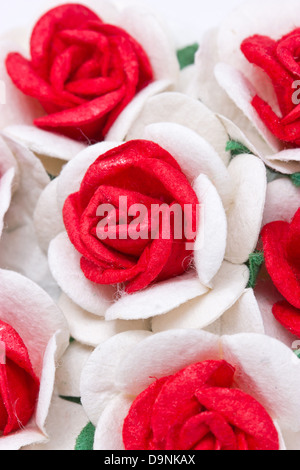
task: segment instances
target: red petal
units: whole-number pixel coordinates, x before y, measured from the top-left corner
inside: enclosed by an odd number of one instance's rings
[[[289,237],[290,225],[285,222],[274,222],[265,226],[262,231],[262,238],[264,250],[266,266],[274,284],[279,291],[287,301],[295,307],[300,309],[300,283],[297,274],[289,262],[287,256],[287,248]]]
[[[200,445],[203,438],[206,434],[211,433],[218,442],[222,450],[237,450],[237,440],[232,428],[226,421],[222,415],[214,412],[205,412],[192,417],[185,423],[180,433],[180,450],[186,450],[193,449],[196,445]]]
[[[285,301],[281,301],[274,305],[272,310],[273,314],[276,319],[282,326],[293,334],[300,338],[300,310],[294,307]]]
[[[128,414],[124,421],[123,432],[123,441],[126,450],[148,450],[150,447],[150,443],[152,438],[151,421],[152,410],[156,399],[163,385],[168,381],[168,377],[156,381],[136,398],[132,405]]]
[[[50,54],[54,34],[63,29],[76,29],[81,27],[89,21],[93,21],[102,22],[96,14],[86,7],[82,5],[72,4],[66,4],[50,10],[37,22],[31,36],[31,53],[33,66],[37,72],[39,74],[46,79],[48,78],[50,69]]]
[[[163,387],[154,405],[152,419],[153,441],[157,449],[166,448],[166,440],[169,435],[169,441],[172,441],[172,435],[175,436],[181,428],[185,421],[201,411],[199,404],[195,398],[195,391],[205,385],[231,386],[233,381],[234,369],[226,361],[208,361],[190,366],[174,375]]]
[[[7,420],[3,429],[4,436],[26,425],[29,421],[34,411],[39,390],[39,381],[33,371],[26,347],[17,332],[10,326],[0,321],[0,341],[5,344],[6,356],[6,364],[0,365],[0,395],[3,403],[0,407],[0,421],[3,423],[5,416],[3,405],[7,414]]]
[[[49,103],[53,106],[59,107],[56,109],[61,109],[62,107],[69,108],[83,101],[78,98],[71,95],[69,93],[56,91],[51,88],[48,83],[38,76],[33,69],[29,61],[25,60],[19,53],[12,53],[7,56],[6,63],[7,72],[14,83],[23,93],[39,100],[42,102]]]
[[[300,285],[300,207],[294,217],[290,225],[287,244],[287,254],[289,262],[293,266],[296,271],[296,274]]]
[[[292,96],[294,92],[293,85],[294,79],[278,61],[277,52],[277,42],[265,36],[256,35],[243,41],[241,49],[248,61],[264,70],[271,79],[275,90],[281,111],[285,115],[293,109],[294,105],[292,100]]]
[[[300,78],[300,68],[299,64],[295,60],[296,53],[300,46],[300,35],[293,35],[281,40],[278,44],[276,52],[279,59],[284,67],[290,72]]]
[[[73,127],[85,125],[100,119],[111,111],[120,101],[123,98],[125,91],[123,87],[119,89],[74,108],[65,110],[58,113],[52,114],[35,120],[36,125],[44,129],[62,129],[65,127]]]
[[[215,387],[213,388],[201,388],[196,391],[196,396],[202,406],[211,411],[219,413],[225,418],[227,422],[243,431],[252,438],[251,443],[256,447],[250,450],[279,450],[279,440],[277,431],[272,420],[266,411],[255,399],[241,391],[236,389],[220,388]]]

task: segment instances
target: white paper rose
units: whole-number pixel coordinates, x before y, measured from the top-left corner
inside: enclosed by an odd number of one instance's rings
[[[183,330],[175,330],[157,334],[142,332],[127,332],[114,337],[98,347],[91,356],[83,370],[81,381],[82,403],[89,418],[96,427],[94,450],[124,450],[122,433],[125,419],[135,399],[152,384],[153,396],[155,400],[154,386],[159,387],[164,377],[170,377],[190,366],[207,361],[224,361],[218,367],[223,367],[225,362],[234,368],[234,388],[248,394],[260,404],[270,416],[276,428],[281,449],[297,449],[300,429],[300,411],[298,398],[300,361],[291,350],[280,342],[267,336],[252,334],[237,334],[219,337],[203,331]],[[170,381],[170,390],[168,390],[168,382],[156,401],[153,410],[149,399],[145,404],[149,412],[141,417],[138,413],[138,404],[135,410],[136,423],[131,419],[131,427],[127,428],[126,435],[130,432],[138,446],[142,435],[147,442],[152,436],[143,434],[145,422],[152,421],[158,436],[160,427],[171,431],[176,422],[171,411],[181,406],[186,419],[200,412],[198,404],[198,412],[193,408],[186,418],[186,410],[184,406],[191,398],[193,387],[184,389],[180,385],[178,373],[178,381]],[[227,390],[219,401],[204,405],[211,413],[217,411],[231,423],[241,415],[242,431],[246,432],[246,441],[257,435],[258,429],[264,434],[264,424],[255,422],[260,412],[250,418],[251,414],[249,408],[243,408],[242,414],[234,404],[234,398],[226,403]],[[197,376],[196,368],[190,367],[181,378],[181,385]],[[177,415],[177,422],[181,429],[191,432],[192,422],[180,422],[181,415]],[[215,385],[207,385],[213,398]],[[212,427],[206,422],[213,435],[218,427]],[[163,404],[163,391],[169,402]],[[154,420],[159,418],[158,410],[162,413],[160,423]],[[218,388],[218,393],[222,396],[222,389]],[[168,431],[161,439],[167,439]],[[228,387],[224,382],[220,387]],[[231,413],[235,408],[234,419]],[[196,383],[200,386],[200,379]]]
[[[8,138],[0,137],[0,236],[0,266],[5,269],[10,269],[18,272],[29,278],[54,294],[56,289],[55,284],[49,272],[47,258],[40,248],[36,236],[33,221],[33,216],[36,204],[43,190],[49,183],[50,179],[38,158],[30,151],[21,144],[17,144]]]
[[[69,331],[65,320],[61,312],[48,295],[39,287],[31,281],[20,275],[11,271],[0,270],[0,289],[1,311],[0,316],[1,374],[0,427],[0,450],[17,450],[24,446],[34,443],[46,441],[48,437],[45,425],[52,397],[55,377],[56,364],[68,346],[69,340]]]
[[[112,3],[106,1],[84,0],[77,5],[59,1],[60,9],[48,11],[48,16],[41,25],[36,26],[31,41],[31,53],[28,46],[33,24],[17,34],[13,31],[2,39],[0,46],[0,65],[1,75],[6,91],[6,104],[1,107],[0,129],[5,129],[5,133],[17,141],[23,143],[31,150],[43,158],[50,173],[58,174],[63,162],[70,159],[90,143],[102,140],[99,132],[104,125],[102,115],[105,110],[118,114],[120,110],[128,122],[132,121],[147,98],[172,86],[178,79],[179,67],[175,51],[165,27],[155,15],[147,9],[139,7],[127,7],[119,8]],[[103,22],[113,26],[104,26],[99,33],[95,22],[96,16],[100,17]],[[34,19],[33,25],[47,10],[45,1]],[[117,36],[119,30],[109,31],[115,27],[120,28],[128,33],[132,39]],[[8,53],[20,52],[23,56],[11,55],[6,69],[5,63]],[[77,131],[80,127],[82,144],[73,139]],[[41,65],[51,62],[51,71],[41,71]],[[109,65],[109,70],[105,70],[105,61],[113,59],[115,54],[117,59]],[[78,25],[80,21],[84,26],[84,33],[78,35]],[[94,129],[86,128],[91,121],[95,121]],[[64,40],[58,30],[66,29]],[[98,56],[103,67],[99,71],[99,60],[92,64]],[[140,83],[136,83],[136,73],[140,74]],[[59,23],[55,32],[51,25]],[[148,67],[152,67],[151,80],[149,73]],[[61,51],[61,40],[66,41]],[[125,60],[121,71],[119,63]],[[54,5],[48,1],[49,10]],[[36,119],[39,127],[32,125]],[[32,56],[33,62],[25,61]],[[110,34],[116,35],[110,41]],[[52,56],[49,51],[53,44]],[[24,73],[19,73],[19,66]],[[69,17],[67,22],[63,15]],[[107,56],[107,40],[109,45]],[[49,113],[46,117],[44,109]],[[43,125],[41,119],[47,121]],[[69,42],[67,36],[72,36]],[[137,41],[133,47],[133,40]]]
[[[249,278],[248,268],[244,264],[255,249],[261,227],[266,187],[265,167],[257,157],[249,155],[241,155],[230,161],[230,156],[225,150],[228,134],[217,117],[202,104],[179,93],[165,93],[149,99],[131,129],[125,130],[126,124],[122,118],[118,120],[112,134],[121,140],[128,139],[127,149],[131,146],[132,139],[142,139],[157,144],[177,161],[200,202],[200,223],[193,260],[194,267],[181,275],[155,284],[132,294],[124,293],[122,285],[99,285],[85,276],[81,268],[81,255],[69,240],[62,219],[63,208],[68,197],[78,191],[88,170],[100,156],[114,148],[123,149],[120,143],[105,142],[90,147],[82,152],[66,165],[60,176],[49,185],[41,197],[35,215],[36,226],[42,246],[46,251],[50,243],[49,264],[53,275],[64,293],[60,305],[69,321],[72,335],[79,341],[94,345],[114,334],[135,326],[136,321],[142,322],[144,329],[150,326],[143,321],[152,318],[152,330],[157,331],[173,328],[204,328],[218,320],[222,314],[234,306],[244,292]],[[254,319],[260,316],[254,300],[244,302],[255,312]],[[253,294],[251,290],[245,294],[249,300]]]
[[[262,2],[255,0],[246,2],[230,13],[217,29],[208,32],[204,38],[196,58],[195,76],[193,82],[187,85],[188,92],[198,97],[208,106],[221,115],[231,138],[244,144],[255,154],[261,157],[268,166],[282,173],[291,174],[300,171],[299,143],[297,142],[298,124],[296,113],[298,104],[294,101],[299,95],[299,73],[297,67],[296,43],[299,25],[296,19],[300,12],[298,0],[288,0],[283,9],[280,0],[273,1],[269,0]],[[228,119],[237,125],[238,130]],[[294,36],[293,40],[287,35]]]

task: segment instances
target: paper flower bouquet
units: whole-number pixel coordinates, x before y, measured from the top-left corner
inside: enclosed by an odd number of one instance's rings
[[[199,43],[178,49],[166,23],[144,7],[99,0],[83,0],[79,3],[56,2],[56,6],[39,10],[33,25],[0,37],[0,303],[0,450],[70,450],[137,451],[180,451],[219,450],[300,450],[300,0],[287,0],[283,9],[281,0],[248,0],[226,17],[216,29],[206,31]]]

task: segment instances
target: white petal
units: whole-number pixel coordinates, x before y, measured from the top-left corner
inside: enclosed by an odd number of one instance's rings
[[[35,154],[46,157],[55,158],[64,161],[70,160],[80,152],[85,149],[86,145],[52,132],[45,131],[33,126],[16,125],[6,127],[3,131],[3,134],[11,138],[11,139],[24,145]]]
[[[264,208],[263,226],[271,222],[278,221],[285,221],[290,223],[296,212],[300,206],[300,188],[298,188],[287,178],[281,178],[272,182],[267,185],[267,192],[265,210]]]
[[[77,438],[83,429],[88,423],[88,419],[82,407],[78,405],[64,400],[55,395],[52,401],[49,414],[47,419],[46,426],[48,438],[46,442],[41,444],[32,445],[22,449],[22,450],[33,451],[43,451],[54,450],[73,451],[75,448]]]
[[[3,228],[4,217],[10,205],[11,201],[12,191],[12,187],[13,181],[15,177],[15,172],[14,168],[12,168],[9,170],[4,174],[0,176],[0,236],[1,236]]]
[[[261,229],[266,193],[267,182],[265,166],[258,158],[250,155],[240,155],[233,159],[228,169],[232,179],[233,189],[233,201],[227,215],[228,225],[228,240],[226,254],[226,259],[231,262],[239,264],[247,261],[251,253],[255,250]]]
[[[170,153],[174,157],[191,183],[201,174],[205,174],[212,182],[216,187],[225,205],[228,204],[229,194],[230,190],[229,185],[230,183],[227,168],[212,146],[195,132],[188,128],[175,123],[160,123],[147,126],[144,131],[143,137],[147,140],[155,142]]]
[[[167,35],[165,26],[160,23],[154,14],[147,9],[132,7],[128,7],[123,10],[120,17],[120,26],[124,29],[136,39],[146,52],[150,60],[156,80],[165,79],[170,79],[175,82],[178,78],[179,72],[179,66],[176,55],[174,46]]]
[[[279,422],[280,427],[291,429],[299,433],[300,427],[300,405],[298,400],[300,383],[300,361],[290,349],[280,342],[267,336],[257,335],[241,334],[232,336],[225,336],[222,338],[223,352],[223,358],[236,367],[236,382],[241,389],[255,398],[261,403],[274,419]]]
[[[296,26],[295,20],[300,14],[300,6],[298,0],[287,0],[283,9],[281,0],[264,0],[264,3],[259,0],[251,0],[251,2],[245,2],[231,12],[222,24],[220,30],[218,38],[218,48],[220,57],[226,62],[244,71],[251,77],[251,82],[256,76],[256,71],[254,67],[247,62],[240,49],[242,41],[248,37],[258,34],[260,35],[269,36],[274,39],[279,39],[284,35],[294,30]]]
[[[45,435],[38,429],[36,425],[32,421],[32,423],[26,426],[26,428],[14,433],[10,434],[7,436],[0,436],[0,450],[10,451],[14,451],[19,450],[23,447],[31,444],[45,441],[46,439]]]
[[[261,278],[255,288],[255,294],[261,313],[264,325],[265,331],[267,335],[276,339],[280,341],[286,345],[290,348],[292,348],[294,344],[296,350],[300,344],[297,343],[297,338],[293,335],[278,322],[273,315],[272,312],[273,305],[279,301],[283,301],[283,297],[279,293],[275,287],[270,279],[265,279]]]
[[[232,307],[239,298],[247,285],[249,277],[249,273],[248,268],[244,265],[234,265],[225,261],[220,270],[213,280],[212,285],[212,289],[206,294],[182,305],[182,306],[160,317],[155,317],[152,321],[152,327],[153,333],[170,329],[187,328],[204,328],[220,318],[222,314]]]
[[[221,200],[216,189],[210,181],[205,175],[200,175],[194,183],[194,189],[200,203],[200,208],[199,227],[196,242],[194,248],[194,261],[199,278],[201,283],[208,286],[210,282],[220,269],[225,254],[227,238],[227,221],[225,211]]]
[[[130,332],[122,333],[113,337],[101,345],[92,353],[83,370],[81,380],[81,400],[84,408],[91,422],[96,425],[102,413],[107,405],[115,396],[119,395],[120,391],[116,386],[116,370],[119,363],[136,344],[148,337],[152,333],[143,331],[132,331]]]
[[[196,297],[202,295],[207,292],[207,288],[201,284],[196,274],[192,271],[176,278],[158,283],[142,291],[130,295],[125,294],[106,311],[105,316],[106,320],[123,319],[129,320],[140,319],[146,319],[157,315],[161,315]]]
[[[281,145],[279,142],[269,130],[262,121],[251,103],[253,98],[256,94],[256,90],[246,77],[242,73],[226,63],[219,63],[215,68],[215,75],[219,84],[226,92],[236,105],[254,125],[259,133],[266,141],[273,151],[277,152],[281,149]]]
[[[47,258],[40,248],[38,243],[33,225],[30,219],[28,224],[18,227],[12,227],[10,230],[10,224],[7,222],[8,216],[5,221],[5,229],[2,236],[0,246],[0,267],[17,272],[32,280],[48,291],[48,288],[55,287],[48,268]],[[10,210],[7,216],[11,215]]]
[[[120,145],[120,143],[102,142],[88,147],[81,152],[66,165],[60,175],[58,180],[57,195],[58,209],[62,211],[65,201],[69,195],[79,191],[83,179],[88,169],[95,161],[100,156],[112,149]]]
[[[290,174],[300,172],[300,149],[293,149],[289,150],[284,150],[278,153],[264,157],[269,162],[281,165],[284,167],[283,173]]]
[[[128,397],[122,396],[120,395],[110,401],[101,416],[97,425],[94,442],[94,450],[99,451],[116,450],[123,451],[125,450],[123,442],[122,433],[124,421],[129,411],[133,401]]]
[[[215,322],[205,329],[212,333],[220,335],[231,335],[241,333],[251,333],[264,334],[265,332],[262,316],[256,299],[254,294],[253,289],[246,289],[236,303],[229,309]]]
[[[150,326],[149,322],[142,320],[129,321],[123,320],[106,321],[104,318],[91,314],[72,302],[64,293],[59,300],[59,306],[62,310],[68,322],[71,336],[78,341],[84,344],[95,347],[117,334],[130,330],[150,330]]]
[[[49,342],[55,333],[59,332],[58,343],[58,350],[62,354],[68,343],[69,335],[66,322],[61,312],[49,296],[38,286],[28,279],[16,273],[8,271],[0,270],[0,288],[1,310],[1,320],[10,324],[18,331],[27,347],[33,368],[38,376],[41,376],[44,355]]]
[[[99,316],[104,316],[107,309],[114,301],[116,294],[116,288],[112,286],[104,286],[93,283],[86,278],[83,273],[80,266],[80,260],[81,256],[76,250],[70,242],[66,232],[63,232],[54,239],[50,244],[48,258],[50,269],[54,278],[65,293],[73,302],[89,312]]]
[[[42,193],[37,203],[34,214],[34,224],[40,247],[42,248],[44,252],[47,252],[51,240],[61,233],[65,229],[63,221],[62,213],[59,209],[57,202],[57,197],[58,177],[48,184],[48,185]]]
[[[201,46],[198,51],[195,58],[195,76],[188,90],[188,94],[200,100],[213,111],[227,117],[239,125],[242,129],[247,131],[247,135],[251,134],[255,143],[255,138],[259,137],[257,131],[251,132],[253,126],[244,114],[235,104],[222,87],[220,87],[214,75],[214,71],[216,64],[223,60],[219,55],[217,40],[218,38],[218,29],[212,29],[205,33],[201,42]]]
[[[175,330],[153,335],[138,344],[130,350],[119,364],[116,373],[116,381],[118,389],[123,391],[123,393],[135,396],[142,392],[156,379],[173,374],[187,366],[208,359],[219,359],[219,337],[213,335],[207,332],[194,330]]]
[[[50,340],[46,348],[43,360],[43,367],[40,382],[40,386],[38,402],[36,412],[36,422],[38,427],[46,434],[45,423],[48,415],[53,393],[56,369],[56,363],[67,347],[68,343],[65,338],[63,345],[61,343],[60,333],[58,331]]]
[[[93,347],[86,346],[81,344],[74,340],[69,346],[67,350],[61,359],[56,374],[56,387],[59,395],[65,397],[80,397],[80,381],[82,370],[85,364],[93,351]]]
[[[129,103],[116,120],[106,136],[105,140],[109,142],[114,141],[119,141],[121,142],[126,139],[132,125],[139,119],[139,115],[142,111],[144,106],[148,99],[157,94],[168,91],[171,87],[171,83],[170,80],[159,80],[154,82],[149,85],[135,96],[131,102]]]
[[[144,131],[144,128],[150,124],[165,122],[176,123],[189,128],[194,131],[211,145],[227,166],[229,159],[229,154],[225,151],[228,138],[227,133],[222,125],[216,115],[200,102],[180,93],[163,93],[148,100],[138,118],[130,130],[127,136],[127,140],[140,138]]]
[[[288,431],[283,430],[283,436],[284,440],[287,450],[292,451],[296,451],[300,450],[300,432],[296,433],[292,431],[286,430]]]

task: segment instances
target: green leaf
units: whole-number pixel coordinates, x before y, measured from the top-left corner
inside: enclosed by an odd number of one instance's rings
[[[300,187],[300,173],[295,173],[290,176],[290,177],[293,183],[296,187]]]
[[[247,267],[248,266],[250,271],[250,275],[249,282],[247,287],[250,288],[254,288],[256,284],[257,278],[262,265],[263,265],[264,261],[264,256],[263,252],[255,251],[255,252],[251,254],[247,263]]]
[[[231,153],[231,156],[234,157],[241,154],[252,154],[252,153],[246,146],[239,142],[234,140],[230,140],[229,142],[228,140],[226,147],[226,151]]]
[[[294,352],[299,359],[300,359],[300,349],[296,350]]]
[[[47,173],[51,181],[53,181],[55,178],[56,180],[56,176],[53,175],[48,172]]]
[[[190,65],[194,64],[195,60],[195,55],[199,47],[199,43],[195,43],[195,44],[190,45],[182,49],[177,51],[177,55],[181,70],[185,68]]]
[[[77,404],[81,405],[81,398],[79,397],[70,397],[64,396],[60,396],[58,397],[66,401]]]
[[[81,432],[76,441],[75,451],[89,451],[93,450],[95,433],[95,428],[93,424],[89,423]]]

